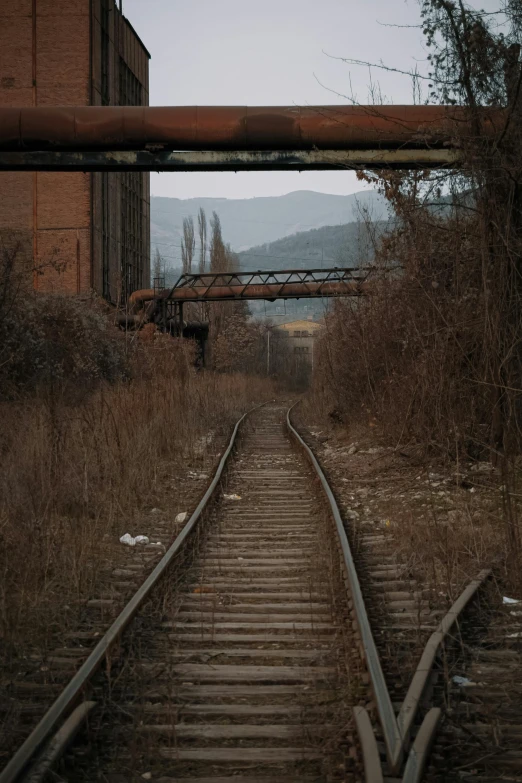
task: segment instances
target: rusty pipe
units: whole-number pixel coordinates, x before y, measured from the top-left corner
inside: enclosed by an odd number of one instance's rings
[[[292,282],[284,284],[280,283],[264,284],[252,284],[241,286],[231,286],[185,287],[175,288],[169,298],[173,300],[184,301],[207,301],[233,299],[271,299],[288,297],[297,298],[311,296],[356,296],[364,292],[365,283],[336,281],[327,282],[312,282],[302,283]]]
[[[162,291],[158,298],[167,298],[172,301],[213,301],[237,299],[271,299],[288,297],[297,298],[305,298],[309,296],[357,296],[366,292],[367,284],[357,282],[329,281],[324,282],[256,284],[228,286],[215,286],[181,287]],[[133,312],[137,305],[141,305],[153,299],[155,295],[153,289],[144,289],[133,292],[129,298],[129,311]]]
[[[149,301],[154,299],[156,295],[154,289],[140,289],[142,290],[137,290],[131,293],[128,298],[128,306],[130,310],[137,304],[141,304],[146,301]]]
[[[358,149],[448,146],[456,136],[472,132],[468,111],[465,107],[438,106],[329,106],[252,107],[217,106],[167,107],[50,107],[0,108],[0,151],[15,150],[110,150],[114,152],[128,150],[265,150]],[[482,134],[492,135],[502,126],[504,110],[482,108]]]

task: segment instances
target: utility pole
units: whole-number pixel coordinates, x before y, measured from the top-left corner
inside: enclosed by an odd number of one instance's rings
[[[268,328],[267,331],[267,376],[271,375],[270,374],[270,328]]]

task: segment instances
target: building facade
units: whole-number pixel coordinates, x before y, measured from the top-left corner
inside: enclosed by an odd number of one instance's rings
[[[285,360],[290,363],[306,363],[313,369],[314,353],[314,344],[316,339],[324,327],[322,324],[309,320],[297,320],[286,323],[277,325],[272,328],[272,333],[275,340],[274,351],[279,351],[281,355],[285,355]]]
[[[6,246],[15,243],[35,289],[48,292],[85,293],[93,290],[114,304],[123,303],[131,291],[149,286],[150,276],[150,194],[148,173],[0,172],[0,236]],[[0,106],[148,105],[148,75],[150,55],[114,0],[0,0]]]
[[[304,390],[310,382],[317,354],[317,339],[324,328],[322,324],[309,320],[297,320],[274,326],[269,330],[272,338],[268,342],[269,355],[267,361],[270,374],[277,376],[281,379],[291,388],[298,390]]]

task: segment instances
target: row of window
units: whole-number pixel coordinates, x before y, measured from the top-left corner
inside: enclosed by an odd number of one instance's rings
[[[143,174],[136,172],[125,172],[120,175],[120,234],[119,239],[120,255],[121,296],[124,302],[131,292],[143,286],[143,275],[147,257],[146,238],[145,232],[146,224],[143,212],[144,187],[145,183]],[[119,241],[112,234],[112,221],[117,221],[116,215],[112,214],[108,172],[102,172],[101,177],[101,225],[102,247],[102,284],[104,297],[113,301],[118,298],[116,292],[111,290],[110,268],[111,240]],[[110,105],[113,101],[110,86],[110,14],[113,9],[112,0],[101,0],[101,101],[103,105]],[[114,52],[114,65],[118,70],[118,104],[124,106],[138,106],[143,104],[143,87],[123,58]]]
[[[292,335],[286,331],[282,330],[280,331],[276,331],[275,334],[282,337],[291,337],[289,336],[300,338],[305,338],[314,336],[310,332],[306,331],[299,330],[293,331]]]

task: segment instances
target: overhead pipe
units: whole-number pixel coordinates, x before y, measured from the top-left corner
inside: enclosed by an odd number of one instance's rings
[[[357,296],[366,293],[367,284],[359,282],[337,281],[324,281],[300,283],[298,282],[282,283],[237,285],[217,285],[189,287],[177,287],[158,293],[151,289],[144,289],[135,291],[128,297],[128,308],[130,313],[135,313],[148,301],[163,299],[176,302],[222,301],[239,299],[252,300],[263,299],[272,300],[278,298],[305,298],[309,296],[323,296],[327,297],[340,296]]]
[[[0,108],[0,151],[17,150],[89,151],[166,150],[325,150],[421,148],[452,146],[455,137],[472,132],[468,110],[464,107],[442,106],[355,106],[327,105],[316,106],[235,107],[231,106],[145,107],[112,106]],[[492,135],[501,128],[505,115],[504,110],[484,107],[481,111],[483,135]]]
[[[263,284],[233,285],[186,287],[174,288],[168,297],[172,301],[207,301],[241,299],[254,300],[258,299],[295,298],[305,298],[309,296],[356,296],[364,292],[365,283],[336,281],[327,282],[312,282],[300,283],[296,282]]]

